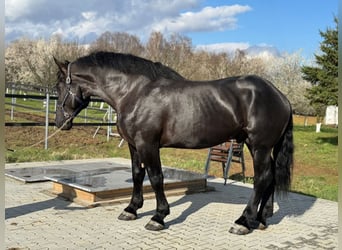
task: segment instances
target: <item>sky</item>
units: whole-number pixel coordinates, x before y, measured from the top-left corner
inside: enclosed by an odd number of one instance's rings
[[[35,39],[42,38],[48,38],[55,34],[61,34],[65,40],[76,40],[81,43],[89,43],[95,40],[98,36],[107,31],[114,32],[126,32],[139,37],[144,43],[153,31],[160,31],[166,36],[176,33],[189,37],[195,48],[204,48],[208,50],[232,52],[236,49],[265,50],[280,54],[287,53],[300,53],[304,58],[311,59],[314,54],[319,52],[319,45],[322,40],[318,30],[325,31],[328,27],[335,28],[334,17],[338,15],[338,0],[179,0],[61,0],[57,1],[45,0],[5,0],[5,39],[7,43],[22,37]]]

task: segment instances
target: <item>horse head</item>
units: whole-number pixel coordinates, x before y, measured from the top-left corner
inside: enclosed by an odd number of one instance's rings
[[[62,130],[68,130],[72,128],[72,124],[73,120],[82,110],[88,106],[90,100],[90,96],[86,96],[82,91],[80,84],[81,84],[82,78],[80,75],[76,75],[71,69],[72,63],[66,61],[63,63],[54,58],[54,60],[57,65],[59,69],[58,76],[58,81],[56,85],[57,93],[58,97],[57,104],[56,116],[55,120],[57,128],[62,128]]]

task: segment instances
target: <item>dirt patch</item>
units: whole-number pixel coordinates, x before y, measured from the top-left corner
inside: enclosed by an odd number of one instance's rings
[[[5,127],[5,144],[7,148],[13,149],[31,146],[32,145],[40,141],[43,141],[40,143],[44,144],[43,140],[45,139],[45,127]],[[62,147],[65,145],[71,145],[77,143],[85,145],[99,144],[97,138],[93,138],[93,134],[96,132],[96,127],[75,127],[69,131],[63,131],[49,139],[48,143],[52,147]],[[49,128],[49,134],[51,134],[56,130],[53,128]],[[100,130],[99,133],[103,134],[105,132]]]
[[[16,150],[17,148],[28,147],[37,143],[37,142],[41,142],[41,145],[36,145],[39,147],[44,144],[45,134],[45,126],[5,126],[5,145],[7,149],[11,149]],[[74,126],[72,130],[67,131],[63,131],[54,136],[50,138],[48,142],[51,147],[62,147],[66,145],[71,145],[77,143],[85,145],[95,145],[99,142],[98,138],[92,138],[97,128],[93,126],[87,127],[78,126]],[[37,114],[30,113],[18,111],[15,111],[14,120],[13,122],[34,122],[45,123],[45,116]],[[6,121],[11,122],[9,115],[11,110],[6,110]],[[55,132],[57,128],[50,126],[49,129],[49,135]],[[102,135],[106,133],[104,127],[98,131],[98,134],[102,134]],[[54,122],[52,118],[48,122]]]

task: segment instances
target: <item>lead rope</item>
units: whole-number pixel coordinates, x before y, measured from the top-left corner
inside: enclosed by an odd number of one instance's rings
[[[25,148],[31,148],[38,145],[46,140],[48,140],[55,136],[55,135],[61,131],[66,124],[68,122],[75,117],[76,110],[69,118],[65,120],[65,121],[60,128],[59,128],[53,133],[46,138],[43,139]],[[69,63],[67,69],[66,85],[69,85],[70,87],[71,81],[71,63]],[[63,101],[63,105],[68,96],[68,95],[66,95]],[[6,149],[8,150],[12,152],[18,151],[16,150],[10,149]],[[68,94],[71,92],[69,90]]]
[[[70,121],[73,117],[68,118],[65,122],[64,122],[60,128],[59,128],[53,133],[46,138],[43,139],[29,146],[25,147],[21,149],[20,148],[19,151],[21,150],[29,148],[31,148],[40,144],[46,140],[48,140],[55,136],[55,135],[61,131],[66,124],[66,123]],[[6,150],[13,152],[14,152],[18,151],[19,150],[8,149]]]

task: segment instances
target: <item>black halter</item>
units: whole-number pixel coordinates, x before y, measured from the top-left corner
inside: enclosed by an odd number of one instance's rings
[[[63,99],[62,103],[57,105],[57,108],[61,109],[65,118],[67,119],[71,119],[75,117],[81,110],[87,106],[89,102],[86,102],[80,98],[73,92],[71,90],[71,85],[72,81],[71,76],[71,64],[73,63],[69,63],[67,69],[67,73],[66,82],[65,80],[67,91]],[[80,104],[75,111],[71,114],[66,111],[65,111],[64,107],[67,99],[68,99],[69,96],[71,96],[74,102],[75,99]]]

